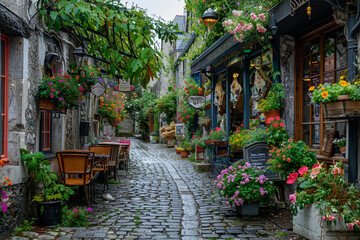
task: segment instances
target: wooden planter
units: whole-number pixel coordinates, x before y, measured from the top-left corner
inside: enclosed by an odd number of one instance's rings
[[[187,158],[189,154],[189,152],[187,151],[181,151],[180,153],[182,158]]]
[[[297,216],[293,216],[293,229],[294,233],[298,234],[308,239],[315,240],[330,240],[347,239],[352,240],[359,239],[358,235],[356,236],[354,232],[349,230],[346,226],[344,221],[339,221],[336,216],[337,223],[330,226],[328,226],[326,222],[321,220],[320,211],[313,206],[309,206],[298,212]]]
[[[275,118],[276,116],[280,116],[280,110],[269,110],[271,111],[264,112],[265,118],[266,120],[271,117]]]
[[[329,118],[345,118],[349,117],[360,116],[360,101],[345,100],[341,100],[339,101],[328,103],[324,103],[323,105],[324,117]]]
[[[210,140],[204,140],[204,143],[207,145],[214,145],[216,140],[208,139]]]
[[[67,108],[58,108],[53,102],[52,103],[50,99],[46,98],[39,98],[40,102],[39,108],[42,110],[51,110],[56,111],[63,114],[66,114]]]

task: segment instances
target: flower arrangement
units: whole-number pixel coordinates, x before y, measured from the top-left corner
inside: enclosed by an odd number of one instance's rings
[[[114,95],[112,94],[107,95],[105,98],[100,98],[99,111],[99,113],[103,115],[108,121],[112,126],[117,127],[120,122],[125,119],[126,115],[125,105],[126,99],[126,97],[124,93],[119,93]]]
[[[194,134],[191,140],[191,143],[192,149],[196,149],[198,147],[205,148],[206,146],[203,140],[203,139],[204,138],[198,137],[195,135]]]
[[[289,137],[285,128],[285,125],[281,120],[280,116],[276,116],[275,118],[273,117],[268,118],[265,123],[268,125],[267,128],[268,133],[267,143],[271,146],[276,146],[276,147],[280,146],[283,142],[288,140],[290,138]]]
[[[249,3],[243,4],[238,3],[240,10],[233,10],[229,18],[222,23],[223,27],[230,33],[234,35],[235,39],[241,42],[246,41],[253,39],[263,41],[267,41],[271,35],[271,33],[267,31],[266,27],[268,23],[268,10],[277,3],[280,2],[275,0],[271,1],[260,0],[255,2],[250,0]]]
[[[218,140],[221,141],[227,138],[227,133],[222,129],[218,127],[217,127],[213,130],[211,130],[209,136],[210,134],[210,139],[214,140]]]
[[[285,98],[285,91],[284,93],[282,84],[278,83],[271,86],[270,90],[265,98],[260,101],[259,107],[263,113],[264,112],[265,112],[273,110],[278,110],[283,108],[283,103],[282,105],[281,100]]]
[[[214,181],[219,189],[221,195],[225,196],[228,201],[226,205],[234,204],[240,207],[244,203],[267,202],[272,196],[276,189],[272,182],[267,179],[264,174],[260,169],[253,167],[248,162],[243,165],[236,166],[236,168],[232,166],[228,168],[221,171],[220,175],[217,176],[217,180]]]
[[[65,227],[86,227],[89,225],[88,222],[91,216],[92,208],[83,209],[81,208],[74,208],[70,209],[67,207],[63,207],[62,211],[62,225]]]
[[[328,170],[322,167],[322,164],[316,164],[310,169],[307,167],[302,167],[298,170],[299,176],[291,179],[291,182],[298,181],[298,188],[294,194],[290,195],[290,199],[292,203],[291,208],[290,206],[293,215],[297,215],[298,210],[304,209],[307,206],[314,205],[315,208],[319,209],[323,221],[327,221],[328,224],[336,223],[338,220],[346,223],[350,230],[360,230],[360,191],[356,189],[354,185],[346,183],[341,171],[342,162],[334,163]]]
[[[184,139],[186,140],[181,141],[179,145],[180,147],[184,149],[185,150],[179,150],[182,151],[191,151],[192,149],[191,143],[188,139]]]
[[[313,166],[316,162],[316,155],[314,152],[310,151],[308,146],[302,141],[295,142],[294,140],[290,139],[286,142],[284,142],[282,146],[278,147],[273,147],[269,152],[270,159],[268,161],[269,166],[268,169],[274,172],[280,172],[281,177],[285,178],[291,174],[297,174],[296,171],[302,166],[308,167]]]
[[[360,83],[359,81],[352,84],[351,83],[346,81],[347,77],[346,78],[346,73],[340,77],[340,81],[336,83],[332,84],[327,83],[323,85],[321,83],[316,89],[315,86],[311,86],[309,89],[310,92],[312,92],[312,98],[311,102],[319,104],[322,103],[326,103],[338,101],[338,97],[341,95],[349,95],[349,99],[353,100],[354,101],[359,101],[360,99]]]
[[[77,107],[79,103],[80,103],[85,99],[84,95],[85,89],[79,82],[80,81],[73,79],[69,74],[64,74],[54,77],[44,77],[41,82],[38,88],[37,97],[41,97],[49,99],[60,108],[72,108]]]
[[[232,134],[229,138],[229,143],[234,149],[234,147],[241,148],[249,144],[259,141],[266,141],[269,136],[269,133],[266,128],[256,128],[249,130],[248,128],[247,130],[238,128],[236,132]]]
[[[4,191],[6,186],[12,186],[12,184],[11,180],[7,177],[3,177],[1,181],[0,182],[1,189],[0,196],[0,219],[5,216],[6,213],[8,208],[8,204],[7,201],[8,197],[5,191]],[[0,160],[0,171],[3,169],[1,169],[5,164],[4,160]],[[0,174],[1,177],[3,175],[1,174]]]
[[[180,100],[177,109],[177,116],[178,117],[174,118],[180,122],[194,122],[192,121],[196,118],[195,117],[197,110],[189,105],[188,103],[183,103],[185,102],[184,100]]]
[[[342,138],[340,139],[336,139],[332,142],[338,147],[341,148],[346,146],[346,138]]]
[[[204,93],[204,89],[200,87],[200,85],[196,83],[196,81],[192,78],[188,78],[185,82],[186,85],[184,89],[186,94],[186,97],[189,98],[191,96],[202,96]]]
[[[87,89],[91,86],[97,83],[99,78],[100,78],[100,68],[93,66],[90,65],[86,62],[83,66],[79,67],[75,66],[75,64],[72,64],[70,74],[75,76],[76,79],[80,84],[82,86],[86,89]]]

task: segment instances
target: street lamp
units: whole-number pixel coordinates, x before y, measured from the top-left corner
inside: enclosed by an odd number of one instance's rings
[[[82,65],[84,60],[85,55],[86,57],[87,55],[84,51],[82,47],[78,47],[71,53],[74,54],[75,58],[76,65],[79,69]]]
[[[210,8],[208,8],[204,13],[202,17],[202,21],[203,20],[205,24],[208,28],[210,30],[212,29],[219,19],[218,15]]]

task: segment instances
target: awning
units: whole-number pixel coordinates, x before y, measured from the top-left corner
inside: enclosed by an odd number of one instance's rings
[[[10,36],[19,36],[27,38],[29,37],[29,33],[26,30],[24,26],[21,18],[19,17],[6,7],[4,5],[0,4],[0,27],[1,33]]]
[[[285,0],[272,8],[269,12],[270,19],[269,24],[269,30],[274,25],[273,18],[274,16],[276,20],[276,25],[278,29],[277,35],[290,35],[301,36],[318,28],[323,25],[332,21],[333,19],[333,9],[331,1],[310,1],[311,11],[311,17],[307,16],[307,11],[308,3],[303,4],[302,6],[296,9],[293,16],[291,14],[291,9],[290,4],[291,0]]]

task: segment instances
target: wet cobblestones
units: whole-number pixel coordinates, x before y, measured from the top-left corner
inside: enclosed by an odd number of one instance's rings
[[[274,224],[268,219],[260,217],[254,218],[239,218],[234,208],[225,205],[222,197],[218,195],[213,183],[213,178],[207,173],[199,173],[194,171],[192,163],[181,159],[173,149],[165,148],[165,145],[144,143],[132,138],[131,145],[131,166],[128,174],[119,170],[120,184],[109,184],[110,189],[105,191],[114,197],[115,201],[109,202],[101,199],[102,185],[98,185],[97,199],[99,203],[93,205],[93,217],[89,228],[59,228],[41,235],[28,233],[27,237],[15,237],[11,239],[29,239],[29,235],[34,239],[166,239],[198,240],[203,239],[276,239],[275,234],[282,229]],[[291,233],[287,236],[279,239],[300,239]]]

